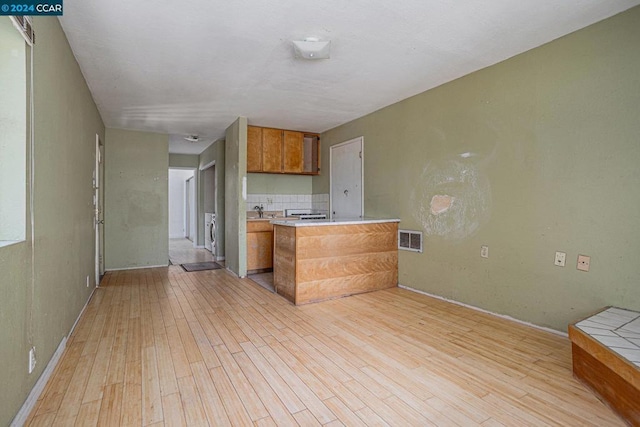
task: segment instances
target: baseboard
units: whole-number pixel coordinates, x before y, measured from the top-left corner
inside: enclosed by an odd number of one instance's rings
[[[217,257],[215,258],[217,262],[218,261],[224,261],[225,259],[225,257],[223,256],[221,257]]]
[[[65,335],[43,372],[36,383],[19,411],[14,418],[9,427],[20,427],[24,425],[31,412],[35,406],[51,375],[55,369],[66,347],[67,338]]]
[[[199,249],[205,249],[205,246],[203,245],[194,245],[194,248]]]
[[[474,306],[433,294],[413,288],[399,284],[397,286],[403,289],[421,294],[437,299],[461,306],[488,314],[524,325],[560,336],[568,338],[568,333],[563,332],[553,329],[541,326],[505,315],[496,313]]]
[[[9,427],[19,427],[24,425],[29,415],[33,409],[59,361],[66,348],[67,338],[71,336],[88,305],[95,293],[95,288],[94,288],[67,335],[61,341],[58,347],[41,375],[28,396],[23,405],[12,421]]]
[[[167,267],[170,265],[168,264],[164,264],[162,265],[141,266],[136,267],[118,268],[111,268],[105,269],[105,271],[110,272],[114,271],[135,270],[141,269],[156,268]]]

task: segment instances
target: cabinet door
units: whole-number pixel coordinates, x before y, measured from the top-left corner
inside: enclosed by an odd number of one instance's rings
[[[269,232],[261,232],[247,233],[247,270],[270,269],[273,265],[273,258],[272,254],[273,248],[273,234],[270,230]]]
[[[262,128],[253,126],[248,126],[247,143],[247,172],[262,172],[262,163],[263,165],[262,156],[263,151],[262,140]]]
[[[282,172],[282,130],[277,129],[263,128],[262,131],[262,156],[263,160],[262,169],[265,172]]]
[[[283,146],[283,173],[301,173],[303,170],[304,159],[303,158],[303,141],[304,135],[302,132],[284,131]]]
[[[316,175],[319,174],[319,138],[317,134],[305,134],[303,141],[303,172]]]

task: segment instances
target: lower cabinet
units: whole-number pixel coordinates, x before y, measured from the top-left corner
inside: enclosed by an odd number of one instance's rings
[[[273,225],[267,221],[247,221],[247,271],[270,269],[273,267]]]

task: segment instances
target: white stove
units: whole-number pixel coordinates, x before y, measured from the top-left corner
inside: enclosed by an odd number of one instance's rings
[[[310,209],[285,209],[285,216],[289,218],[296,218],[302,220],[313,220],[326,219],[327,215],[323,213],[315,212]]]

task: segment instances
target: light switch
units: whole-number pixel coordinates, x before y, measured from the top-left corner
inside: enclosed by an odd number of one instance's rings
[[[557,251],[555,254],[555,259],[554,263],[556,266],[565,267],[566,259],[566,253]]]

